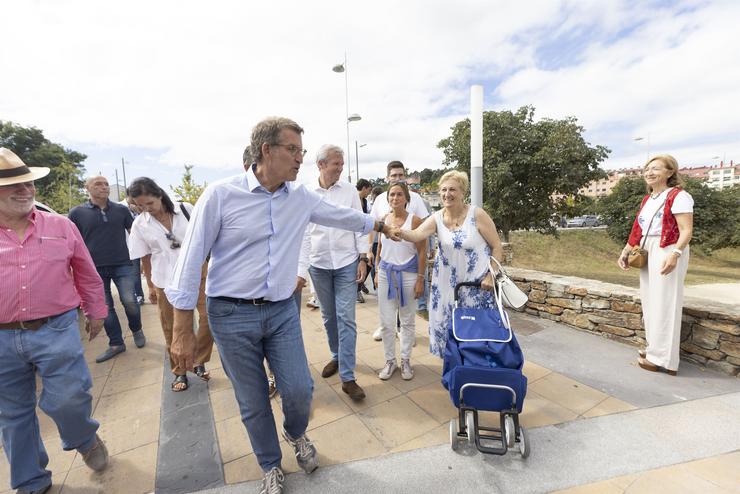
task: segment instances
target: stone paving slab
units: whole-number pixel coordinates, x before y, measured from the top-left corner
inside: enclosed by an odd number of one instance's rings
[[[415,492],[518,493],[542,493],[666,466],[734,452],[740,450],[740,393],[725,395],[543,427],[529,431],[532,450],[531,456],[524,461],[516,452],[505,456],[485,455],[467,448],[456,454],[447,445],[428,448],[323,468],[308,476],[302,473],[291,474],[286,477],[286,493],[321,494],[360,492],[370,494],[407,493],[412,485]],[[255,493],[259,491],[259,481],[203,491],[199,494]],[[728,477],[727,466],[720,466],[720,470]]]

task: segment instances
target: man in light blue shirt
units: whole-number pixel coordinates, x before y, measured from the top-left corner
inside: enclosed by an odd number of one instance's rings
[[[297,123],[285,118],[271,117],[256,125],[251,135],[251,151],[257,161],[242,174],[209,185],[195,206],[171,284],[165,291],[175,310],[171,356],[178,365],[188,369],[193,367],[194,339],[192,328],[193,309],[196,304],[201,264],[211,252],[206,288],[209,323],[226,373],[231,381],[255,455],[264,472],[263,487],[264,492],[282,492],[281,452],[268,395],[268,387],[263,362],[265,357],[275,375],[284,413],[283,435],[295,450],[298,465],[309,474],[318,467],[316,450],[305,434],[308,423],[313,386],[305,354],[297,308],[292,296],[296,288],[299,251],[308,222],[365,233],[374,229],[391,234],[388,227],[357,210],[332,204],[318,194],[295,182],[304,154],[301,135],[304,131]]]

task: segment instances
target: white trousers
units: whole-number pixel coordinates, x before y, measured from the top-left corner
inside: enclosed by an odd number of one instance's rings
[[[676,268],[670,273],[663,276],[660,272],[664,259],[670,255],[675,245],[660,248],[660,236],[649,236],[644,246],[648,253],[648,264],[640,270],[640,289],[643,317],[647,340],[646,357],[652,363],[669,370],[677,370],[679,363],[681,330],[684,282],[689,260],[689,247],[684,248],[682,256],[678,258]]]
[[[393,299],[388,299],[388,282],[385,271],[379,268],[378,279],[378,303],[379,307],[385,358],[386,360],[395,360],[395,342],[396,314],[398,310],[401,325],[400,332],[400,351],[401,359],[410,359],[415,335],[415,315],[418,301],[414,298],[414,288],[417,277],[416,273],[402,272],[402,287],[404,294],[405,306],[400,306],[400,295],[396,286],[397,293]]]

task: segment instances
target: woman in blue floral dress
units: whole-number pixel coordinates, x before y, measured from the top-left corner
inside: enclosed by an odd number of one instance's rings
[[[438,250],[434,261],[429,309],[430,352],[439,357],[443,357],[454,304],[454,288],[459,282],[479,281],[484,289],[492,290],[493,284],[488,268],[491,254],[501,261],[503,254],[501,243],[494,222],[483,209],[464,204],[464,199],[468,191],[469,181],[466,174],[458,171],[449,171],[440,178],[440,197],[444,207],[428,218],[416,230],[401,230],[399,235],[401,239],[414,242],[424,239],[436,233],[438,237]],[[460,290],[460,304],[469,307],[493,307],[494,302],[490,291]]]

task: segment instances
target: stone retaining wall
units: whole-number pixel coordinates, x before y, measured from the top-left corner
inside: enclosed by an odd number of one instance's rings
[[[530,298],[524,309],[526,313],[568,324],[576,328],[643,347],[645,343],[645,334],[642,319],[639,289],[575,277],[569,277],[511,267],[507,267],[507,272],[517,284]],[[684,302],[681,341],[681,358],[736,377],[740,371],[740,306],[710,302],[702,299],[686,298]]]

